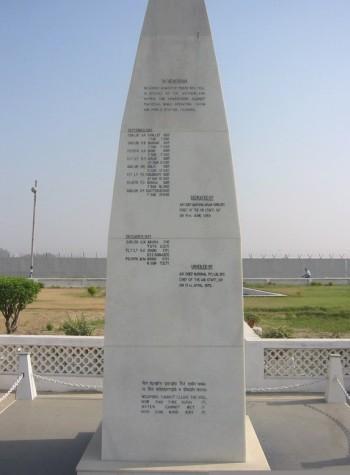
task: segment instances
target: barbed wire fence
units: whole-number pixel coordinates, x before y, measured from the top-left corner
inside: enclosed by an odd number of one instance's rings
[[[290,259],[308,260],[325,259],[349,259],[350,257],[349,252],[320,252],[316,251],[312,252],[274,252],[260,252],[256,253],[250,252],[244,254],[243,258],[248,259],[277,259],[281,260]]]

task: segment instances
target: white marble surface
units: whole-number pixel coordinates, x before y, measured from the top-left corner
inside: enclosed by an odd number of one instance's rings
[[[125,252],[125,241],[116,239],[111,245],[112,251],[108,258],[119,265],[110,265],[110,272],[108,281],[107,318],[105,326],[105,345],[131,345],[156,346],[173,345],[241,346],[242,338],[242,307],[241,262],[235,255],[239,254],[239,239],[171,239],[169,265],[150,265],[140,262],[126,262],[121,257]],[[212,270],[193,270],[192,266],[205,264],[214,266]]]
[[[132,151],[133,147],[127,145],[128,139],[126,133],[122,133],[120,147],[118,170],[113,201],[114,202],[110,233],[110,238],[125,238],[126,234],[152,234],[159,237],[164,236],[174,237],[239,238],[239,229],[237,207],[233,184],[232,163],[230,159],[230,147],[227,132],[196,132],[170,133],[170,185],[169,196],[159,197],[148,196],[146,192],[127,192],[128,189],[144,189],[141,184],[127,185],[127,173],[135,174],[135,181],[147,180],[139,174],[147,172],[130,168],[130,160],[126,159],[128,147]],[[182,204],[191,203],[191,208],[186,207],[187,213],[181,212]],[[194,195],[202,197],[197,203],[191,199]],[[141,160],[135,160],[137,166],[141,166]],[[194,211],[196,203],[199,211]],[[189,212],[192,217],[185,217]],[[141,155],[136,153],[136,158]]]
[[[102,424],[102,458],[106,460],[176,462],[225,462],[240,461],[244,458],[245,450],[244,429],[242,437],[237,437],[237,428],[244,428],[244,389],[240,372],[243,365],[243,348],[219,347],[168,347],[146,348],[142,347],[106,348],[106,358],[114,362],[114,374],[106,380],[104,392],[115,396],[104,400],[104,412],[109,416]]]
[[[139,462],[243,462],[245,458],[242,280],[239,227],[229,138],[220,83],[205,6],[202,0],[150,0],[138,50],[122,126],[111,218],[107,270],[107,297],[105,343],[104,409],[102,427],[102,459]]]

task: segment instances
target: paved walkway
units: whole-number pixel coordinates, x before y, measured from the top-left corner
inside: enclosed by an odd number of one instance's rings
[[[0,415],[0,475],[72,475],[76,473],[75,469],[86,446],[101,419],[102,395],[62,395],[56,394],[48,396],[40,396],[33,401],[17,401]]]
[[[56,394],[39,396],[35,401],[15,401],[3,413],[0,406],[0,475],[74,475],[76,466],[91,436],[101,420],[102,396],[98,394]],[[344,473],[350,473],[350,409],[344,405],[326,404],[319,396],[259,395],[247,397],[247,409],[264,450],[272,470],[318,470],[330,469]]]
[[[350,474],[350,408],[343,404],[328,404],[318,396],[309,396],[304,394],[300,396],[279,395],[275,396],[249,396],[247,402],[247,409],[250,416],[271,468],[281,470],[309,470],[332,469],[332,473],[339,471]]]

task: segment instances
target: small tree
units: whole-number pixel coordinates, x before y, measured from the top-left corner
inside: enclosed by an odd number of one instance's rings
[[[6,328],[8,334],[14,333],[17,329],[18,321],[20,312],[29,304],[33,302],[41,289],[40,284],[30,279],[18,277],[0,277],[0,310],[4,316],[5,320]]]

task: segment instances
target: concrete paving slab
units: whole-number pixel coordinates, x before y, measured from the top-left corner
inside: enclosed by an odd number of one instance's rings
[[[10,394],[6,399],[1,402],[0,403],[0,416],[2,412],[3,412],[11,405],[15,402],[15,396],[14,394]],[[0,400],[5,394],[4,392],[0,392]]]
[[[102,395],[71,395],[67,396],[58,395],[47,397],[39,397],[33,401],[17,401],[0,415],[0,475],[75,475],[75,468],[87,444],[101,419]]]
[[[328,404],[318,396],[303,396],[272,395],[270,396],[249,396],[247,404],[247,409],[272,470],[332,469],[332,471],[343,470],[347,468],[350,474],[350,408],[343,404]]]
[[[62,394],[40,395],[35,401],[17,401],[0,414],[0,475],[75,475],[75,469],[91,438],[100,423],[102,414],[102,394],[73,394]],[[350,473],[350,408],[342,404],[328,404],[318,395],[286,395],[249,395],[247,399],[247,410],[266,456],[272,470],[283,470],[304,471],[309,474],[334,472]]]

